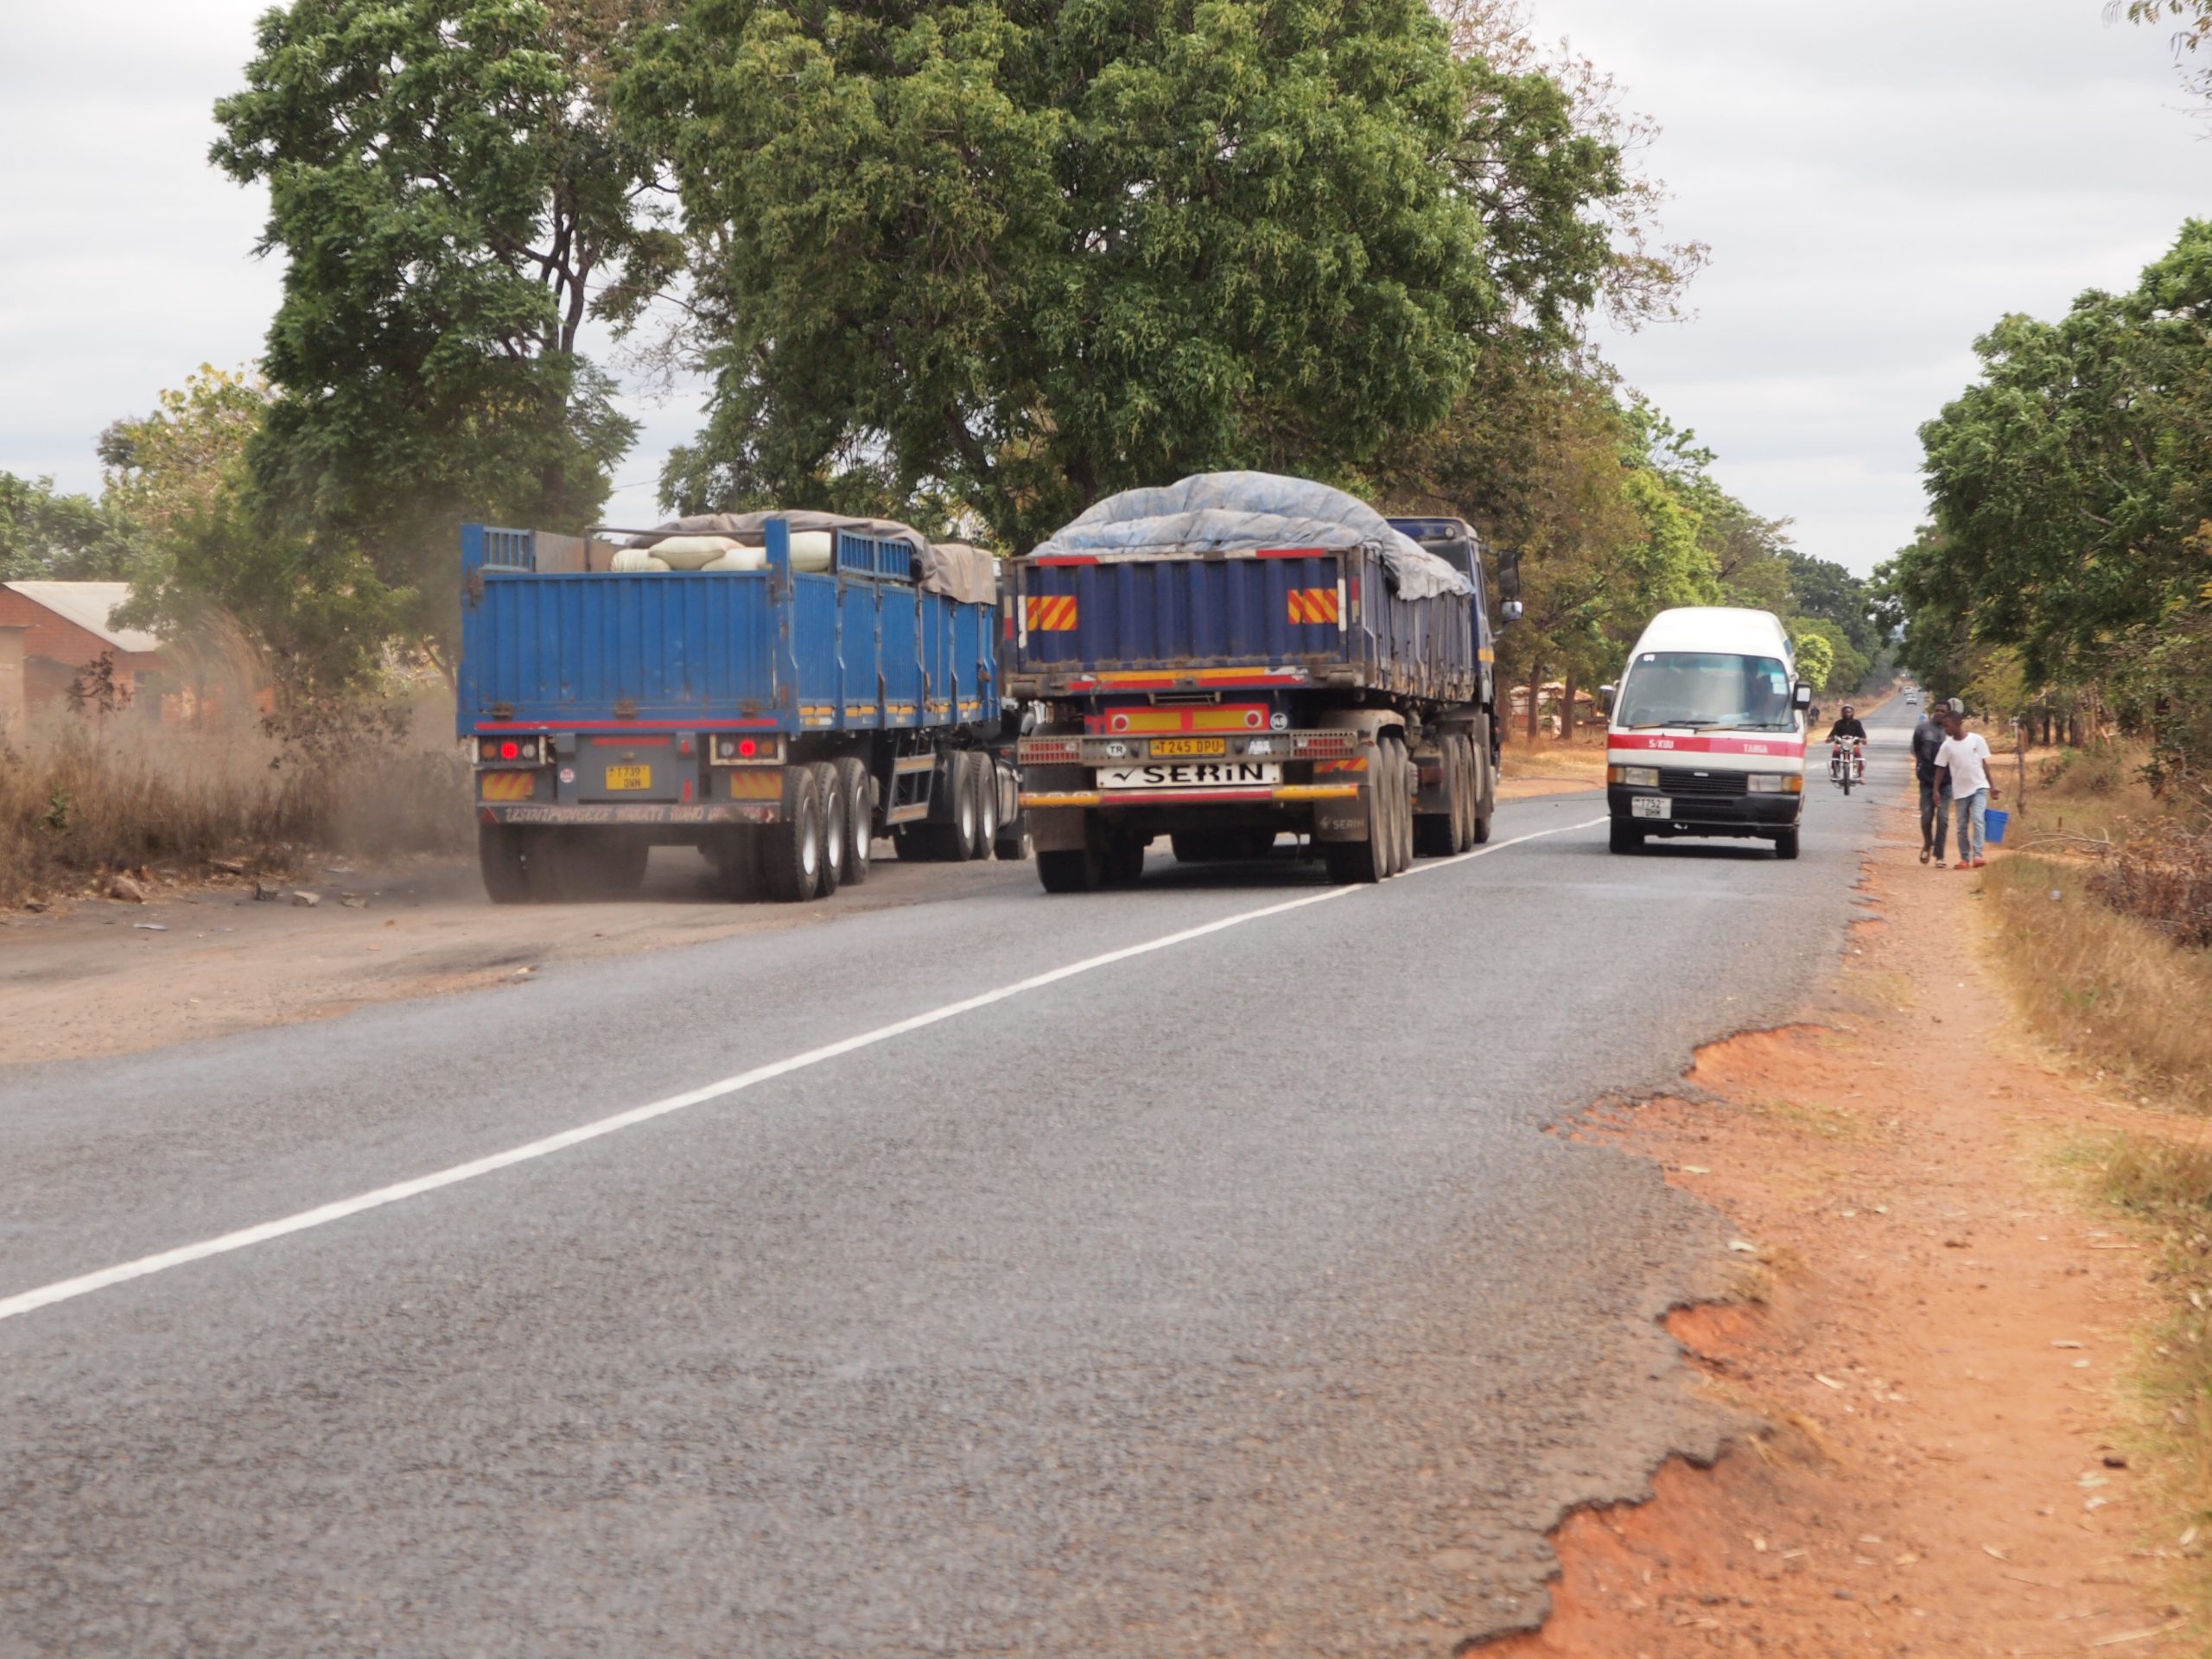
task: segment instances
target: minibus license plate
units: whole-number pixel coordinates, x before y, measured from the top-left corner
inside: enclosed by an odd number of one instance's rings
[[[1280,766],[1267,763],[1221,761],[1168,763],[1103,768],[1097,772],[1101,788],[1109,791],[1194,790],[1261,787],[1275,785],[1280,779]]]
[[[610,791],[640,791],[652,788],[652,771],[650,766],[643,765],[614,765],[605,769],[606,787]]]
[[[1665,819],[1671,816],[1671,800],[1668,798],[1661,797],[1640,796],[1631,799],[1631,816],[1640,818]]]

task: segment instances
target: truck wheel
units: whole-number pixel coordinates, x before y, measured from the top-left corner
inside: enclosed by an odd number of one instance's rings
[[[820,889],[823,864],[823,810],[817,785],[811,768],[797,767],[787,785],[786,812],[784,820],[760,831],[761,882],[767,897],[775,902],[793,903],[811,900]]]
[[[1178,862],[1192,864],[1216,861],[1226,855],[1221,845],[1222,837],[1214,832],[1198,831],[1184,831],[1171,833],[1170,841],[1173,855]]]
[[[1485,731],[1479,729],[1471,747],[1477,759],[1476,775],[1471,783],[1474,799],[1471,841],[1476,844],[1485,844],[1491,840],[1495,812],[1497,784],[1499,774],[1497,761]]]
[[[1103,849],[1106,884],[1116,887],[1134,886],[1141,880],[1149,838],[1124,834],[1113,836]]]
[[[619,898],[634,895],[642,885],[648,866],[652,844],[642,835],[617,833],[588,850],[594,855],[588,867],[584,861],[585,847],[576,847],[574,855],[579,876],[587,881],[594,896]]]
[[[1386,774],[1389,780],[1386,849],[1388,861],[1384,876],[1394,877],[1410,867],[1412,853],[1412,803],[1408,776],[1410,766],[1402,739],[1394,735],[1383,738]]]
[[[976,809],[973,836],[968,855],[977,860],[990,859],[998,831],[998,783],[995,761],[988,753],[971,752],[967,757]]]
[[[872,865],[873,814],[870,777],[865,766],[856,756],[841,756],[834,764],[838,791],[846,815],[847,844],[843,882],[853,887],[865,883]]]
[[[1614,854],[1637,854],[1643,849],[1646,838],[1644,830],[1623,820],[1614,819],[1609,823],[1609,851]]]
[[[1775,854],[1778,860],[1795,860],[1798,858],[1800,849],[1800,830],[1793,827],[1777,834],[1775,838]]]
[[[849,858],[849,837],[845,803],[834,765],[824,760],[809,764],[821,807],[822,838],[822,862],[817,896],[826,899],[834,895],[845,879]]]
[[[480,869],[487,897],[493,904],[508,905],[529,902],[532,894],[525,838],[527,832],[512,825],[480,823],[478,829]]]
[[[1322,842],[1325,867],[1331,883],[1338,885],[1370,884],[1383,880],[1388,872],[1386,747],[1379,743],[1370,753],[1364,793],[1368,836],[1364,841]]]
[[[1417,855],[1431,857],[1448,856],[1456,852],[1461,814],[1459,756],[1455,740],[1446,735],[1439,744],[1439,760],[1442,775],[1440,788],[1446,802],[1445,812],[1417,815],[1414,823],[1414,850]]]
[[[756,902],[762,897],[761,851],[763,831],[748,827],[727,830],[701,849],[715,869],[715,888],[721,897],[730,902]]]
[[[1002,823],[994,849],[996,857],[1004,861],[1025,861],[1033,855],[1033,844],[1027,823],[1026,813],[1018,811],[1014,817]]]
[[[1048,893],[1088,893],[1103,884],[1103,861],[1096,849],[1088,848],[1037,852],[1036,861],[1041,884]]]
[[[981,804],[973,766],[968,752],[957,751],[947,755],[945,768],[951,792],[952,822],[943,828],[944,838],[941,856],[948,861],[963,861],[973,857],[979,841],[978,828]]]

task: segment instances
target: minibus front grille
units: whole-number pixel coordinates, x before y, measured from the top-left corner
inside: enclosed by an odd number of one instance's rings
[[[1664,768],[1660,771],[1660,787],[1671,796],[1739,796],[1747,792],[1744,772],[1731,771],[1705,772],[1687,768]]]

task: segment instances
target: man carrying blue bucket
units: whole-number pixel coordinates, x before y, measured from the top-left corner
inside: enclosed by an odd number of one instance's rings
[[[1991,752],[1981,734],[1966,730],[1962,703],[1952,698],[1942,715],[1947,736],[1935,755],[1937,784],[1947,785],[1956,810],[1957,869],[1984,867],[1986,812],[1994,793],[1989,774]]]

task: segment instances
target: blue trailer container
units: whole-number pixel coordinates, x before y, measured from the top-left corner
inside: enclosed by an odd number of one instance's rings
[[[1457,853],[1487,837],[1495,800],[1497,719],[1491,623],[1474,533],[1459,520],[1411,521],[1402,530],[1338,492],[1301,481],[1233,474],[1186,480],[1167,491],[1136,492],[1124,513],[1105,503],[1010,569],[1008,692],[1045,704],[1055,718],[1021,743],[1022,793],[1047,888],[1075,891],[1135,879],[1150,841],[1166,833],[1180,860],[1259,856],[1287,832],[1311,838],[1340,880],[1379,880],[1405,868],[1415,853]],[[1268,525],[1314,537],[1266,545]]]
[[[696,845],[719,868],[733,893],[803,899],[866,878],[872,838],[887,834],[905,858],[988,857],[1014,809],[1013,779],[996,762],[1001,719],[996,606],[930,590],[908,539],[839,527],[828,571],[794,570],[787,523],[768,520],[760,569],[607,570],[575,538],[471,524],[462,531],[463,616],[457,726],[474,747],[480,849],[487,891],[505,903],[635,887],[654,843]]]

